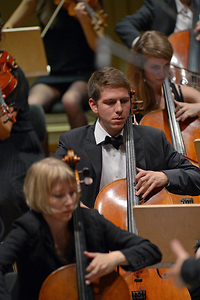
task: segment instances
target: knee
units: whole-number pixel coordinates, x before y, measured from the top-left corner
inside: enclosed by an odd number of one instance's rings
[[[78,93],[74,91],[70,91],[70,92],[65,93],[62,98],[62,102],[66,110],[67,109],[74,109],[80,107],[81,103],[81,97]]]

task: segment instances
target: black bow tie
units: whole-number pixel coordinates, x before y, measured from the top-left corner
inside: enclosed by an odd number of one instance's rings
[[[124,136],[120,135],[117,137],[111,137],[107,136],[105,137],[105,141],[103,143],[104,145],[109,144],[111,144],[118,150],[121,144],[122,146],[123,142],[123,137]]]

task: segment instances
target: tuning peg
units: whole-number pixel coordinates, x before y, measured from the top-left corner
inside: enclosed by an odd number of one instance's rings
[[[86,185],[91,185],[93,183],[93,179],[89,176],[90,174],[90,169],[85,167],[86,168],[84,168],[80,171],[78,171],[78,173],[83,175],[84,179],[80,181],[80,183],[84,183]]]

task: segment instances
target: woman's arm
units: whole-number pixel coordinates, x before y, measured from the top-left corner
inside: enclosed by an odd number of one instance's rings
[[[86,12],[84,3],[80,2],[75,6],[76,15],[81,25],[85,36],[88,44],[90,48],[94,51],[98,50],[97,49],[97,41],[98,37],[102,37],[103,35],[103,30],[102,26],[99,30],[94,29],[96,28],[91,22],[91,18],[87,11]],[[100,10],[100,8],[102,7],[98,6],[95,8]]]
[[[85,251],[84,253],[88,258],[92,259],[92,260],[86,269],[86,271],[89,273],[85,276],[86,280],[86,284],[88,285],[92,282],[100,277],[101,277],[110,273],[115,270],[115,268],[119,265],[129,265],[129,263],[124,254],[120,251],[113,251],[109,253],[94,253]]]
[[[199,115],[200,113],[200,92],[196,89],[189,86],[187,86],[181,85],[181,88],[183,96],[184,102],[182,102],[174,101],[176,106],[175,113],[177,121],[184,121],[189,117],[195,117]]]
[[[19,27],[24,24],[24,22],[28,20],[35,12],[36,4],[36,0],[23,0],[11,16],[8,21],[4,24],[3,29],[8,28],[12,28]]]
[[[13,123],[13,122],[9,120],[5,123],[4,122],[7,118],[7,114],[6,114],[0,117],[0,140],[4,140],[9,137],[12,129]],[[16,118],[18,111],[15,111],[12,113],[15,118]],[[0,116],[3,112],[3,111],[1,107],[0,108]],[[13,109],[13,107],[10,107],[11,112]]]

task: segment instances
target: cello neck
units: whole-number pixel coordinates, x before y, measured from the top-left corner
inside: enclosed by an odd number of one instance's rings
[[[166,107],[168,115],[168,119],[170,130],[172,142],[172,144],[176,151],[177,151],[182,154],[186,155],[186,152],[184,143],[180,127],[179,122],[176,121],[175,114],[175,106],[172,94],[170,87],[170,84],[168,78],[166,78],[163,84],[164,97],[165,99]]]
[[[84,227],[80,210],[80,203],[79,201],[78,206],[74,211],[73,214],[74,233],[76,258],[77,274],[78,292],[79,296],[79,300],[94,300],[93,289],[92,284],[89,285],[89,286],[85,284],[85,281],[86,269],[88,265],[88,258],[84,255],[84,251],[88,250],[87,249],[86,245]],[[79,175],[78,171],[76,170],[76,166],[80,159],[81,158],[76,155],[75,155],[73,150],[68,150],[66,156],[61,160],[67,163],[74,170],[75,178],[76,178],[77,190],[80,196],[81,190]]]
[[[93,288],[91,283],[89,286],[85,284],[86,267],[88,266],[88,260],[86,256],[84,255],[84,251],[86,251],[86,245],[84,231],[83,224],[81,218],[80,207],[77,207],[73,213],[74,227],[75,244],[76,254],[77,276],[78,288],[79,300],[94,300]]]
[[[137,173],[136,170],[136,164],[134,142],[133,128],[132,119],[132,115],[130,114],[126,122],[125,127],[126,147],[126,169],[127,189],[127,212],[128,226],[128,230],[133,233],[137,234],[137,230],[133,214],[133,206],[135,205],[139,205],[139,197],[135,195],[135,191],[134,187],[135,177]]]

